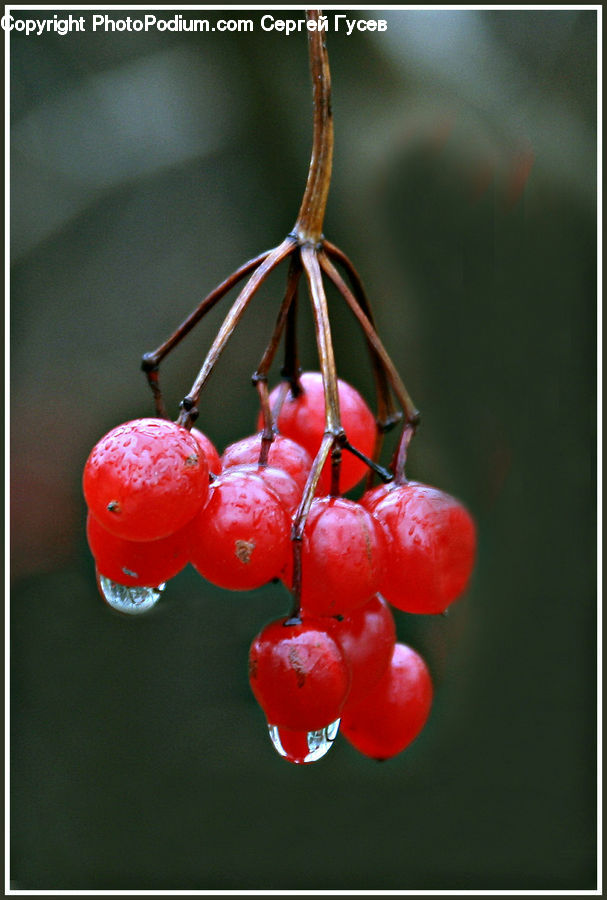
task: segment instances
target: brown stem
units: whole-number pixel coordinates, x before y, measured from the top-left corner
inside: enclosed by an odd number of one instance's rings
[[[374,459],[378,459],[382,443],[382,438],[381,434],[389,430],[401,420],[402,414],[395,408],[388,384],[387,376],[380,357],[371,344],[367,339],[368,347],[376,389],[377,401],[377,423],[380,433],[377,437]],[[339,247],[324,239],[323,248],[331,259],[336,260],[345,270],[351,285],[353,293],[372,326],[376,328],[371,306],[359,274],[351,261]]]
[[[384,434],[396,425],[402,418],[402,413],[396,409],[389,387],[388,380],[381,358],[375,350],[371,342],[367,338],[367,345],[375,384],[377,409],[376,414],[377,431],[375,437],[372,459],[375,463],[379,462],[384,439]],[[371,307],[359,274],[350,259],[339,247],[324,239],[323,248],[331,259],[335,260],[345,269],[354,294],[360,306],[374,329],[375,323]],[[367,490],[373,488],[375,471],[369,466],[365,486]]]
[[[281,370],[281,375],[289,382],[292,396],[295,397],[299,396],[302,392],[300,381],[301,369],[298,351],[297,334],[297,324],[298,294],[296,290],[288,311],[285,333],[284,356],[284,364]]]
[[[322,33],[316,29],[308,32],[310,68],[313,87],[313,145],[306,186],[293,232],[301,243],[317,244],[321,240],[323,223],[331,176],[333,147],[333,124],[331,104],[331,83],[328,57]],[[314,22],[318,25],[321,10],[306,10],[307,22]]]
[[[275,423],[277,421],[284,403],[289,392],[290,385],[287,381],[278,386],[277,395],[272,411],[272,418]]]
[[[293,518],[293,523],[291,531],[291,539],[293,543],[293,571],[292,590],[294,601],[293,618],[298,618],[300,613],[301,583],[301,554],[303,534],[306,522],[322,470],[335,441],[334,435],[325,432],[320,446],[309,473],[300,504]]]
[[[340,496],[340,477],[342,458],[342,450],[340,446],[336,444],[331,451],[331,473],[330,496],[335,497]]]
[[[301,267],[298,257],[294,254],[291,258],[284,298],[280,308],[272,335],[255,374],[253,377],[254,381],[267,376],[274,359],[283,332],[288,321],[288,315],[297,292],[298,285],[301,274]]]
[[[314,497],[320,476],[324,465],[332,448],[335,439],[333,435],[325,434],[322,439],[320,446],[313,463],[308,476],[300,504],[297,511],[294,516],[291,534],[292,540],[301,540],[310,506]]]
[[[317,248],[306,243],[300,250],[302,264],[307,279],[313,310],[317,345],[323,384],[325,404],[325,433],[309,474],[301,503],[294,517],[292,530],[293,552],[293,575],[294,617],[299,616],[301,587],[301,543],[305,524],[321,473],[330,452],[335,447],[339,451],[333,455],[331,486],[332,493],[338,493],[339,475],[341,459],[341,451],[337,446],[338,439],[345,437],[340,420],[337,378],[328,313],[327,302],[317,255]]]
[[[197,307],[165,342],[152,352],[144,354],[142,361],[142,367],[146,372],[158,366],[163,359],[213,307],[226,293],[247,275],[255,269],[269,256],[272,251],[266,251],[242,265],[204,298]]]
[[[267,376],[273,361],[293,302],[296,296],[298,284],[301,274],[301,266],[295,253],[291,259],[284,298],[280,308],[272,335],[258,367],[253,376],[253,382],[257,389],[260,400],[260,406],[264,422],[259,462],[262,466],[267,463],[269,450],[274,437],[274,422],[270,406]]]
[[[142,358],[141,367],[145,373],[154,398],[157,415],[162,418],[168,418],[159,381],[159,369],[160,363],[180,342],[226,293],[265,260],[270,251],[266,251],[240,267],[219,285],[201,301],[195,310],[189,315],[168,339],[155,350],[144,354]]]
[[[368,318],[362,310],[359,304],[325,253],[319,252],[318,258],[324,271],[337,288],[358,320],[367,338],[380,358],[393,391],[405,414],[407,423],[416,426],[419,422],[419,413],[409,395],[393,363]]]
[[[336,436],[342,433],[339,408],[339,403],[336,368],[331,335],[327,303],[316,249],[309,245],[304,245],[301,249],[301,259],[308,282],[310,297],[312,302],[317,343],[323,384],[325,403],[325,421],[326,431]]]
[[[169,418],[161,391],[159,380],[159,367],[155,366],[154,368],[146,370],[146,376],[153,395],[157,417],[165,419]]]
[[[405,484],[407,481],[405,470],[409,445],[415,433],[415,425],[407,423],[404,428],[395,452],[392,463],[392,468],[394,472],[394,480],[395,484]]]
[[[347,441],[344,436],[339,442],[340,446],[361,460],[369,469],[371,474],[375,474],[379,476],[385,484],[394,480],[394,476],[392,472],[380,465],[373,459],[371,459]]]
[[[384,440],[384,432],[378,427],[376,430],[372,458],[376,463],[380,458]],[[365,480],[365,491],[371,490],[374,485],[374,479],[375,473],[371,467],[369,467]]]
[[[269,399],[269,392],[266,377],[261,377],[256,380],[254,375],[255,385],[258,391],[263,421],[263,427],[261,441],[259,460],[259,465],[266,465],[268,461],[269,450],[274,439],[273,423]]]
[[[250,301],[255,293],[272,270],[288,255],[294,250],[296,245],[292,236],[288,236],[282,243],[267,255],[265,259],[254,272],[236,299],[230,311],[226,317],[209,351],[201,369],[189,393],[182,402],[182,410],[177,422],[184,427],[191,427],[193,416],[201,390],[212,372],[220,355],[232,334]]]

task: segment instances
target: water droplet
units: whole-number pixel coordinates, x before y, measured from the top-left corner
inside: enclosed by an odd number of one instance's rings
[[[308,732],[296,731],[268,724],[269,736],[277,752],[289,761],[295,764],[306,764],[314,762],[322,758],[331,748],[339,730],[340,720],[339,718],[322,729]]]
[[[156,587],[136,586],[125,586],[112,581],[104,576],[98,574],[98,583],[100,591],[109,606],[122,613],[134,615],[146,612],[156,604],[167,585],[164,583]]]

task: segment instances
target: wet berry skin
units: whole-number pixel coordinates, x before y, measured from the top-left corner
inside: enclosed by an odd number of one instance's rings
[[[213,475],[218,475],[222,470],[222,466],[221,459],[217,450],[211,440],[202,432],[199,429],[191,428],[190,433],[194,437],[205,454],[209,470]]]
[[[321,729],[338,719],[349,691],[350,675],[341,650],[321,620],[310,619],[298,624],[285,624],[284,618],[267,625],[252,643],[249,656],[249,676],[251,688],[269,723],[275,725],[302,732]]]
[[[261,465],[252,463],[227,467],[224,472],[246,472],[251,473],[262,479],[266,484],[279,498],[289,515],[294,514],[301,500],[302,491],[298,484],[286,470],[270,465]]]
[[[96,444],[86,461],[83,478],[83,488],[88,507],[100,524],[113,534],[126,540],[158,540],[178,530],[194,517],[206,500],[208,492],[208,467],[206,459],[194,437],[186,430],[167,420],[146,418],[128,422],[113,429]]]
[[[401,485],[380,486],[362,496],[361,502],[380,522],[391,537],[390,563],[385,568],[379,590],[392,605],[406,612],[421,614],[434,614],[442,612],[465,591],[473,570],[476,550],[476,532],[474,522],[466,508],[453,497],[433,487],[415,482],[408,482]]]
[[[378,590],[387,558],[386,537],[382,528],[369,512],[359,504],[344,498],[321,497],[312,502],[303,535],[301,558],[302,571],[301,590],[301,606],[306,615],[319,616],[346,615],[372,598]],[[283,578],[291,586],[292,568],[291,560]]]
[[[306,450],[294,441],[282,435],[275,435],[268,452],[267,464],[271,467],[281,469],[289,474],[295,481],[302,494],[312,463],[312,458]],[[247,437],[226,447],[222,456],[222,463],[224,468],[247,464],[258,464],[261,448],[262,434],[258,433]]]
[[[143,586],[156,587],[172,578],[187,565],[189,558],[189,544],[190,530],[188,525],[168,536],[154,541],[127,541],[112,534],[102,527],[89,511],[87,522],[87,539],[99,573],[112,581],[125,586]]]
[[[224,470],[210,486],[208,502],[191,523],[191,562],[202,576],[218,586],[233,590],[250,590],[261,586],[279,575],[290,554],[290,516],[278,496],[260,476],[244,467],[244,471],[235,468]]]
[[[376,686],[361,699],[352,703],[346,702],[342,715],[340,730],[349,742],[364,755],[380,760],[391,758],[409,746],[422,730],[429,716],[432,703],[433,689],[430,674],[424,661],[418,653],[404,644],[397,643],[389,666]]]
[[[304,392],[295,398],[288,392],[276,421],[278,431],[300,444],[313,458],[319,449],[325,429],[325,404],[322,377],[319,372],[306,372],[301,377],[300,382]],[[374,417],[361,395],[351,385],[338,378],[338,390],[341,423],[351,444],[367,456],[372,456],[376,433],[376,426]],[[368,470],[364,463],[345,450],[342,456],[339,488],[342,493],[350,489],[362,479]],[[323,466],[317,494],[329,494],[331,487],[331,458]],[[270,393],[270,404],[272,409],[282,387],[278,386]],[[262,427],[261,417],[258,421],[258,427]]]
[[[369,602],[353,611],[348,616],[330,619],[331,625],[331,634],[338,644],[350,669],[351,681],[348,704],[352,704],[363,697],[376,685],[388,667],[392,658],[396,639],[396,629],[394,619],[387,603],[381,596],[376,595]]]

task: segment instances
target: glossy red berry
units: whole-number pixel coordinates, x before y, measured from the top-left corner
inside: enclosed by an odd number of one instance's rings
[[[462,594],[468,584],[474,565],[476,546],[475,526],[472,517],[461,503],[447,494],[435,488],[414,481],[399,485],[390,485],[374,489],[360,500],[370,510],[391,536],[391,549],[389,561],[384,571],[379,590],[388,601],[401,610],[412,613],[440,613]]]
[[[210,487],[208,502],[191,524],[191,562],[202,576],[218,586],[234,590],[248,590],[261,586],[280,574],[287,561],[290,550],[290,517],[279,498],[263,479],[253,472],[228,469],[221,473]]]
[[[270,724],[304,732],[321,729],[338,719],[348,693],[350,677],[342,652],[322,621],[309,619],[299,624],[284,624],[289,620],[281,619],[267,625],[252,643],[249,656],[249,675],[251,687]]]
[[[128,422],[113,429],[100,440],[91,452],[85,466],[83,478],[83,489],[89,509],[103,527],[124,540],[144,541],[161,539],[178,530],[193,518],[206,500],[208,492],[208,467],[206,459],[195,439],[188,431],[167,420],[145,418]]]
[[[350,743],[364,755],[380,760],[387,759],[401,752],[418,736],[427,721],[431,708],[433,691],[431,678],[424,660],[411,648],[401,643],[397,643],[389,666],[377,684],[361,699],[345,705],[341,721],[341,731]]]
[[[313,461],[310,454],[302,447],[294,441],[282,435],[275,435],[270,447],[267,460],[268,465],[285,471],[294,479],[302,493]],[[247,437],[228,446],[221,457],[224,470],[237,465],[258,463],[261,449],[262,434],[258,433]]]
[[[199,429],[191,428],[190,432],[194,437],[206,456],[209,472],[217,476],[222,470],[222,466],[221,459],[217,450],[209,438],[202,432]]]
[[[261,478],[266,484],[277,496],[290,516],[295,512],[301,500],[302,491],[290,474],[283,470],[269,465],[265,466],[253,463],[245,465],[233,466],[223,471],[251,473]]]
[[[301,556],[301,606],[306,615],[318,616],[345,615],[366,602],[377,592],[386,562],[386,535],[371,514],[359,504],[344,498],[324,497],[314,499],[304,528]],[[289,565],[283,578],[291,586],[293,566]]]
[[[396,631],[394,619],[388,605],[382,597],[376,595],[367,603],[340,619],[331,618],[331,634],[340,647],[351,672],[351,683],[348,704],[353,704],[363,697],[375,686],[387,669],[391,661],[396,641]]]
[[[189,559],[189,543],[190,529],[188,525],[168,536],[154,541],[127,541],[108,532],[89,512],[87,520],[87,537],[90,549],[93,555],[98,573],[116,583],[126,586],[146,586],[155,587],[169,580],[185,567]]]
[[[313,458],[319,449],[325,429],[325,401],[321,374],[317,372],[307,372],[302,375],[300,381],[303,392],[295,398],[288,392],[276,421],[278,431],[301,445]],[[367,456],[372,456],[376,435],[376,426],[374,417],[361,395],[350,385],[338,378],[338,389],[341,423],[351,444]],[[342,493],[350,489],[366,474],[367,468],[364,463],[345,450],[342,457],[339,488]],[[331,488],[331,460],[329,459],[323,468],[318,490],[318,494],[328,494]],[[270,403],[273,408],[281,389],[280,385],[270,393]],[[258,428],[263,423],[259,419]]]

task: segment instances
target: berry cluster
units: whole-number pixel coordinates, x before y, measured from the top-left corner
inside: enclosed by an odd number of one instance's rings
[[[250,590],[280,578],[298,597],[293,614],[268,624],[252,642],[249,660],[250,686],[268,721],[271,738],[278,752],[293,763],[313,762],[329,750],[340,724],[343,735],[364,754],[383,760],[403,750],[420,732],[430,712],[432,685],[426,664],[414,650],[396,641],[396,627],[388,604],[410,613],[441,613],[464,591],[472,570],[475,544],[474,525],[468,513],[456,500],[429,486],[401,479],[365,491],[358,503],[332,492],[331,460],[320,471],[300,542],[292,543],[292,528],[324,433],[325,416],[321,373],[303,373],[296,394],[278,389],[270,395],[275,412],[275,430],[266,441],[263,430],[227,447],[221,459],[212,443],[203,433],[157,417],[132,421],[111,430],[93,449],[85,465],[83,485],[88,508],[87,534],[102,594],[110,605],[122,612],[135,613],[149,609],[158,600],[166,582],[190,562],[202,576],[217,586],[233,590]],[[358,391],[339,379],[338,392],[343,426],[367,452],[372,452],[376,431],[375,420]],[[349,455],[340,469],[340,487],[345,491],[357,484],[368,469],[358,456]]]
[[[155,399],[156,417],[132,421],[110,431],[93,449],[85,466],[84,491],[89,509],[87,531],[101,593],[110,605],[124,613],[143,612],[156,604],[167,581],[190,562],[204,579],[229,590],[251,590],[272,581],[283,581],[293,597],[291,613],[267,625],[252,643],[249,658],[250,686],[265,714],[274,748],[292,763],[311,763],[328,752],[339,728],[356,749],[373,758],[386,759],[400,752],[418,735],[429,715],[433,689],[427,666],[414,650],[398,642],[390,605],[410,614],[441,613],[465,590],[474,564],[475,528],[467,511],[451,496],[405,477],[407,451],[420,417],[376,331],[370,304],[358,273],[346,255],[322,235],[332,165],[333,135],[330,72],[317,10],[307,10],[314,116],[313,147],[308,178],[295,227],[279,245],[242,265],[211,292],[163,344],[143,357],[142,365]],[[252,379],[259,396],[258,433],[229,446],[220,458],[209,439],[195,428],[200,395],[231,335],[269,274],[288,260],[287,283],[272,335]],[[159,381],[159,364],[218,302],[246,278],[215,338],[174,423],[168,420]],[[358,392],[337,377],[324,280],[340,294],[363,332],[375,383],[376,407],[373,415]],[[312,309],[320,372],[301,373],[297,342],[298,290],[305,281]],[[389,469],[379,464],[384,433],[403,420],[402,431]],[[284,337],[283,382],[270,393],[267,379]],[[366,486],[358,502],[343,496],[366,476]]]

